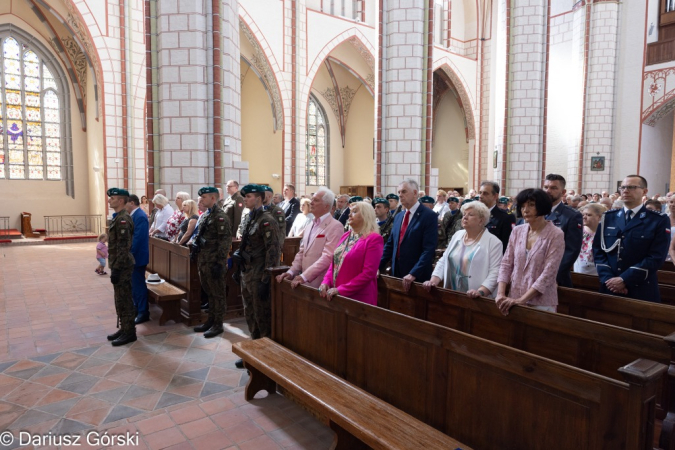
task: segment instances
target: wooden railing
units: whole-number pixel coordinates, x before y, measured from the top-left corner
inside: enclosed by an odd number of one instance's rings
[[[647,66],[671,61],[675,60],[675,38],[672,38],[648,44],[647,47]]]

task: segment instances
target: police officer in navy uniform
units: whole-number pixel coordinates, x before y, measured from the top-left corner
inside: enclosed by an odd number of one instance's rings
[[[478,199],[490,209],[490,219],[486,226],[488,231],[500,239],[503,245],[503,253],[506,250],[512,230],[515,226],[515,217],[507,213],[496,206],[499,197],[500,187],[496,182],[490,181],[485,181],[481,183]]]
[[[580,212],[563,204],[562,200],[565,198],[566,190],[565,191],[566,182],[565,178],[557,174],[549,174],[545,177],[543,190],[547,192],[552,201],[553,206],[550,214],[546,216],[546,220],[549,220],[564,232],[565,240],[565,251],[561,261],[556,281],[559,286],[572,287],[571,270],[580,253],[583,236],[583,218]]]
[[[661,299],[658,286],[657,272],[666,258],[670,241],[670,221],[668,217],[647,209],[641,203],[642,197],[648,193],[647,181],[639,175],[628,175],[619,188],[624,205],[622,209],[606,211],[593,241],[593,254],[601,285],[600,292],[629,297],[635,299],[660,303]]]

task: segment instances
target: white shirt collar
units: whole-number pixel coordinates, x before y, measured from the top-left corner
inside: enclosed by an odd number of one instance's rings
[[[130,215],[132,215],[139,209],[141,208],[139,207],[135,207],[130,213]]]
[[[327,218],[331,217],[330,210],[329,212],[323,215],[319,218],[319,224],[323,223]]]
[[[551,212],[552,214],[555,211],[558,206],[562,204],[562,201],[558,202],[555,206],[552,207]]]
[[[635,208],[632,209],[632,218],[637,216],[638,213],[643,206],[642,203]],[[624,214],[628,214],[627,213],[629,209],[628,208],[624,206]]]
[[[411,206],[410,210],[410,215],[413,215],[416,211],[420,204],[419,202],[415,202],[415,203],[412,208]]]

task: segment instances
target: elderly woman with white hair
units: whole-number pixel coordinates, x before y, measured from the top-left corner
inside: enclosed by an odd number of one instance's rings
[[[153,222],[149,230],[149,235],[167,240],[168,240],[167,229],[168,220],[172,217],[174,211],[166,197],[161,194],[156,194],[153,199],[153,203],[158,209]]]
[[[490,211],[482,202],[472,202],[464,204],[461,208],[463,229],[455,233],[443,255],[437,263],[431,279],[423,284],[425,290],[430,291],[432,286],[439,286],[443,281],[443,287],[466,293],[471,299],[481,296],[493,298],[496,291],[499,270],[503,252],[503,244],[497,237],[487,231],[485,227],[490,218]]]
[[[173,240],[179,233],[181,224],[185,220],[185,216],[182,210],[183,202],[190,199],[190,194],[181,191],[176,194],[175,202],[177,207],[173,214],[172,214],[167,222],[167,226],[166,235],[169,240]]]

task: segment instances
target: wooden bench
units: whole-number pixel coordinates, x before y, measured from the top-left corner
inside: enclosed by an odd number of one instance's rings
[[[181,310],[180,305],[180,301],[185,298],[187,293],[183,290],[176,287],[169,283],[165,282],[160,284],[152,284],[146,283],[148,290],[148,296],[153,299],[156,304],[161,308],[162,312],[159,321],[159,325],[162,326],[169,320],[173,320],[177,324],[182,322]],[[151,273],[146,271],[145,278],[147,279]]]
[[[675,388],[675,333],[664,337],[569,316],[550,313],[524,307],[514,307],[507,316],[501,315],[493,299],[483,298],[472,299],[460,292],[435,287],[428,293],[419,283],[414,283],[409,292],[404,292],[400,279],[381,275],[378,280],[378,306],[454,329],[612,378],[621,380],[616,368],[641,358],[646,358],[670,366],[670,376],[664,376],[661,380],[657,397],[657,418],[664,419],[671,408],[675,415],[675,405],[670,405],[669,395]],[[661,442],[675,444],[675,437],[667,430],[663,430]]]
[[[302,237],[286,237],[283,244],[281,261],[286,265],[291,266],[296,255],[299,250],[300,245]]]
[[[597,276],[576,273],[572,271],[572,281],[574,288],[599,293],[600,282]],[[661,294],[661,299],[663,304],[671,305],[675,305],[675,285],[663,283],[662,278],[669,280],[671,278],[675,278],[675,273],[672,273],[659,271],[659,290]]]
[[[249,401],[262,389],[271,394],[275,393],[277,384],[321,416],[327,418],[331,429],[336,433],[333,449],[357,450],[362,449],[407,449],[470,450],[468,447],[316,365],[269,339],[263,339],[235,343],[232,347],[233,352],[242,358],[251,375],[246,387],[245,398]]]
[[[273,284],[272,308],[273,318],[273,339],[281,345],[421,421],[470,446],[484,450],[521,449],[596,450],[594,449],[652,449],[657,386],[666,369],[665,365],[644,359],[639,359],[617,369],[623,381],[613,379],[445,327],[337,296],[330,303],[320,297],[317,290],[302,285],[293,290],[288,281]]]

